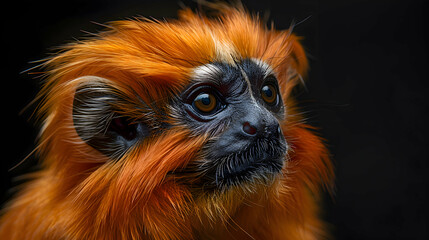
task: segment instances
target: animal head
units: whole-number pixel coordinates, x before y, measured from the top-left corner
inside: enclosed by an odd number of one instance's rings
[[[181,11],[178,20],[159,21],[140,18],[115,22],[96,37],[71,44],[46,62],[46,82],[40,94],[41,103],[38,112],[43,122],[38,149],[42,158],[43,176],[49,183],[46,192],[50,198],[62,203],[61,208],[68,213],[68,217],[57,219],[70,235],[83,237],[89,224],[96,233],[128,226],[127,234],[132,237],[143,230],[159,238],[183,237],[203,223],[228,222],[231,215],[246,201],[265,201],[274,215],[286,212],[297,219],[304,219],[313,209],[304,197],[307,189],[316,194],[320,186],[331,183],[332,170],[327,152],[320,140],[303,122],[291,92],[302,80],[307,68],[307,59],[298,38],[289,30],[280,31],[264,26],[257,16],[251,16],[241,7],[228,7],[219,5],[219,14],[214,19],[187,9]]]

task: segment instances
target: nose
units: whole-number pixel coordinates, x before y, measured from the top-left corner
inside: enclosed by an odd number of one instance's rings
[[[248,121],[247,121],[243,123],[243,131],[248,134],[254,136],[252,135],[256,135],[257,131],[257,128],[249,123]]]
[[[242,125],[242,131],[246,136],[250,136],[252,137],[257,135],[262,136],[269,137],[267,136],[275,137],[279,137],[281,134],[281,130],[279,125],[278,122],[273,122],[267,123],[264,121],[260,121],[256,123],[253,123],[249,121],[245,121]]]

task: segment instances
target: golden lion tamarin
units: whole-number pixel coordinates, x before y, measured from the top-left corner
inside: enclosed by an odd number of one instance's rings
[[[280,31],[265,27],[258,18],[247,13],[242,6],[216,5],[219,13],[215,19],[187,9],[180,11],[178,20],[162,21],[139,19],[114,22],[96,37],[69,45],[45,62],[46,82],[41,91],[38,114],[43,121],[38,148],[42,167],[6,208],[0,222],[0,239],[273,239],[319,239],[325,235],[323,223],[318,217],[317,199],[321,188],[330,188],[334,173],[327,152],[322,142],[305,123],[290,93],[299,83],[307,68],[307,60],[298,39],[290,30]]]

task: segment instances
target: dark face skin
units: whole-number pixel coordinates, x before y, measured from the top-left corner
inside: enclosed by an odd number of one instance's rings
[[[175,103],[175,108],[180,112],[177,116],[183,116],[182,121],[197,135],[208,133],[213,136],[206,146],[202,153],[203,159],[190,166],[192,172],[198,172],[202,180],[197,184],[206,189],[224,189],[248,181],[267,179],[282,170],[284,162],[286,149],[286,142],[279,126],[279,121],[284,118],[285,111],[278,87],[277,80],[266,64],[253,60],[247,59],[234,65],[223,63],[212,63],[196,69],[193,81],[180,96],[181,100]]]
[[[180,125],[185,126],[195,135],[210,135],[209,140],[201,152],[199,160],[195,161],[185,169],[170,174],[186,174],[191,175],[198,180],[192,180],[192,187],[207,190],[224,190],[236,185],[257,180],[268,180],[280,172],[284,164],[287,145],[278,123],[284,118],[285,112],[276,77],[268,65],[260,61],[252,59],[246,59],[234,64],[215,62],[195,68],[191,82],[177,98],[171,101],[170,110],[171,117]],[[80,137],[88,144],[113,160],[117,160],[133,146],[168,129],[170,124],[163,124],[164,119],[143,119],[139,121],[132,121],[123,116],[115,114],[115,104],[125,100],[120,97],[115,89],[104,79],[88,75],[88,83],[80,86],[76,92],[73,107],[73,118],[76,130]],[[154,111],[150,105],[148,111]],[[134,106],[139,109],[143,106]]]

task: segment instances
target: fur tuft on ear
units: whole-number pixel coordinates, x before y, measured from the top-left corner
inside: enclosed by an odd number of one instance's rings
[[[149,136],[150,132],[149,126],[143,122],[134,122],[125,116],[120,116],[117,106],[126,99],[122,99],[118,89],[115,89],[111,82],[106,79],[94,76],[85,76],[75,80],[80,82],[75,92],[73,104],[73,121],[76,131],[83,141],[110,158],[117,159],[123,155],[128,149],[139,141],[143,140]]]

